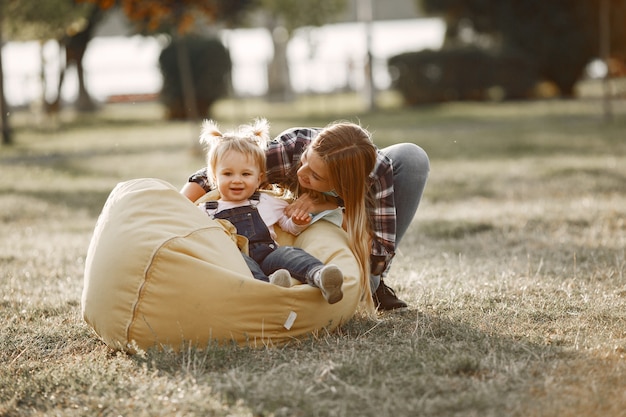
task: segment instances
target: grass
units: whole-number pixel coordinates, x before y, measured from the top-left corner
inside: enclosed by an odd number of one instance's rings
[[[213,345],[203,350],[188,349],[180,353],[151,351],[132,356],[110,351],[82,320],[79,312],[85,254],[95,222],[107,195],[117,182],[138,177],[159,177],[179,186],[203,161],[191,145],[200,127],[161,120],[159,107],[150,104],[109,106],[92,116],[62,115],[61,122],[37,122],[31,114],[13,114],[17,144],[0,150],[0,322],[0,416],[158,415],[223,416],[626,416],[626,276],[626,102],[616,101],[614,122],[604,124],[599,100],[500,103],[463,103],[399,110],[389,96],[377,112],[367,113],[355,98],[318,97],[284,106],[264,104],[254,100],[219,103],[214,116],[225,125],[249,121],[253,116],[268,116],[274,133],[293,125],[323,125],[334,119],[357,120],[372,130],[380,147],[399,141],[415,141],[431,155],[431,176],[421,207],[401,247],[388,281],[411,307],[404,312],[382,314],[378,322],[357,317],[332,334],[318,334],[283,347],[262,349]]]

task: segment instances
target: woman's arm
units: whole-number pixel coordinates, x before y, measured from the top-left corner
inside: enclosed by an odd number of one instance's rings
[[[205,167],[192,174],[188,179],[188,183],[184,185],[180,191],[180,193],[184,195],[188,198],[193,202],[194,202],[208,192],[211,191],[211,185],[208,178],[207,172],[207,168]]]
[[[179,192],[188,198],[193,202],[194,202],[207,193],[198,183],[194,182],[187,182],[182,188]]]
[[[370,177],[372,181],[369,185],[369,193],[368,203],[370,211],[370,219],[373,233],[371,259],[371,270],[373,275],[379,275],[387,270],[395,253],[396,223],[396,214],[394,198],[393,177],[393,172],[391,161],[379,151],[376,165]]]

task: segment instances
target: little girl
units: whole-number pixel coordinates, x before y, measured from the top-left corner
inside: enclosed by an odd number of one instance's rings
[[[285,200],[258,191],[259,186],[263,183],[266,169],[265,149],[269,140],[269,125],[265,119],[259,119],[254,124],[240,127],[238,131],[222,134],[215,123],[208,120],[204,122],[200,141],[208,146],[207,166],[209,178],[213,186],[219,190],[221,199],[200,204],[200,208],[213,218],[226,219],[234,225],[238,233],[249,239],[249,255],[242,254],[255,278],[281,286],[290,287],[292,277],[301,282],[320,288],[322,295],[330,305],[342,300],[343,273],[334,265],[330,264],[325,266],[321,261],[299,248],[288,246],[279,246],[276,241],[275,224],[279,225],[284,231],[297,235],[311,224],[311,214],[302,210],[295,210],[289,218],[283,213],[288,204]]]

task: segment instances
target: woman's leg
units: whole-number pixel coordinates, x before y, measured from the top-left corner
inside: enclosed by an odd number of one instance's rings
[[[422,148],[412,143],[400,143],[381,149],[381,152],[388,156],[393,162],[394,199],[396,210],[396,248],[397,248],[412,221],[414,217],[422,197],[428,177],[430,169],[430,164],[428,156]]]
[[[422,148],[412,143],[399,143],[380,150],[392,160],[393,166],[394,200],[396,211],[396,250],[403,237],[414,218],[425,188],[430,169],[430,164],[428,156]],[[375,304],[380,310],[390,310],[407,307],[406,303],[397,297],[394,290],[385,284],[381,276],[371,276],[370,280]]]

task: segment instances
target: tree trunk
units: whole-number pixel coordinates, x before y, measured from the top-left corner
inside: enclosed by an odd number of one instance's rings
[[[2,7],[0,7],[0,126],[2,137],[2,145],[12,145],[12,133],[9,124],[8,110],[4,92],[4,75],[3,70],[2,55],[1,51],[3,43],[2,36],[2,23],[4,18],[2,10]]]
[[[291,100],[293,97],[290,80],[288,59],[287,58],[287,46],[290,36],[286,29],[276,25],[275,19],[271,18],[267,27],[272,37],[274,52],[273,58],[268,65],[267,82],[268,80],[268,89],[267,96],[270,101],[285,102]]]
[[[78,97],[75,103],[77,110],[86,112],[95,110],[96,107],[86,87],[83,60],[89,41],[93,38],[93,33],[97,24],[100,20],[103,13],[99,7],[95,6],[89,16],[87,24],[83,30],[74,34],[66,36],[60,41],[60,45],[65,48],[65,56],[66,64],[60,76],[56,100],[52,103],[47,104],[49,109],[59,109],[60,105],[62,84],[64,80],[64,73],[71,64],[76,64],[78,79]]]
[[[199,119],[197,103],[195,92],[193,74],[191,68],[190,59],[186,39],[176,33],[175,35],[175,41],[178,44],[176,48],[177,60],[181,82],[184,107],[186,119],[192,121],[196,121]]]

